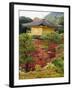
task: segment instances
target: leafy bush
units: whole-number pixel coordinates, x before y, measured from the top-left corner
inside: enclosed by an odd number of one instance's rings
[[[56,67],[57,68],[57,72],[60,72],[64,73],[64,62],[63,57],[59,58],[58,58],[52,62]]]
[[[60,29],[59,32],[59,34],[64,33],[64,29]]]
[[[40,65],[36,65],[35,68],[36,71],[41,71],[41,66]]]
[[[61,42],[61,38],[62,39],[60,34],[56,32],[51,32],[53,33],[48,33],[44,35],[43,36],[42,34],[40,38],[44,40],[47,40],[49,42],[53,42],[59,44]]]
[[[19,63],[22,64],[24,63],[26,66],[26,68],[27,70],[29,65],[27,65],[31,62],[33,62],[33,59],[31,55],[30,54],[31,52],[35,50],[35,48],[32,41],[32,37],[25,33],[26,34],[22,33],[24,34],[20,34],[19,37]]]
[[[40,39],[44,40],[48,39],[47,35],[45,34],[44,36],[44,34],[40,36]]]
[[[53,42],[59,44],[61,41],[61,35],[55,32],[47,34],[47,37],[46,35],[48,42]]]
[[[55,78],[59,77],[63,77],[64,75],[63,71],[59,68],[61,68],[61,64],[60,66],[59,63],[58,64],[55,60],[53,63],[49,63],[43,68],[42,69],[40,65],[36,65],[35,67],[35,71],[31,71],[22,73],[19,74],[19,78],[22,79],[28,79],[41,78],[53,78],[57,77]],[[59,65],[59,66],[58,67],[58,65]]]
[[[64,52],[64,44],[62,44],[58,45],[58,47],[56,49],[57,54],[60,53]]]

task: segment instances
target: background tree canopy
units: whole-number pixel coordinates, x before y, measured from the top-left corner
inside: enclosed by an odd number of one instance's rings
[[[51,12],[51,13],[45,16],[44,18],[56,25],[64,25],[64,13],[62,12]]]
[[[24,23],[27,23],[32,21],[32,19],[28,17],[21,16],[20,18],[19,16],[19,34],[25,32],[26,32],[27,28],[28,27],[22,27],[23,22]]]
[[[46,17],[43,17],[54,24],[60,26],[58,25],[62,26],[57,28],[57,29],[59,33],[64,33],[64,13],[62,12],[51,12],[51,13],[45,16]]]

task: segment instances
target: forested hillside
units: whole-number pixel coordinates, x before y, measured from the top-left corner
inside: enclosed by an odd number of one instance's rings
[[[59,25],[57,24],[61,25],[59,24],[63,25],[64,21],[63,23],[64,19],[64,13],[60,12],[51,12],[51,13],[45,16],[44,18],[53,23]]]

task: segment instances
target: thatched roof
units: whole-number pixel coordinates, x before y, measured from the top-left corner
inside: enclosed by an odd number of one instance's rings
[[[34,20],[31,22],[22,24],[23,27],[28,27],[37,26],[41,26],[39,25],[43,26],[54,27],[58,27],[56,26],[47,20],[46,19],[42,19],[40,20]]]

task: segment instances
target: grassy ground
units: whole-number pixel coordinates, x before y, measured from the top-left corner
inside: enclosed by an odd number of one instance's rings
[[[55,78],[59,77],[63,77],[64,75],[64,73],[62,72],[58,72],[56,68],[55,70],[55,67],[51,67],[53,66],[50,67],[45,69],[44,68],[40,70],[31,71],[26,73],[27,72],[19,72],[19,79],[28,79],[41,78],[54,78],[57,77]]]

